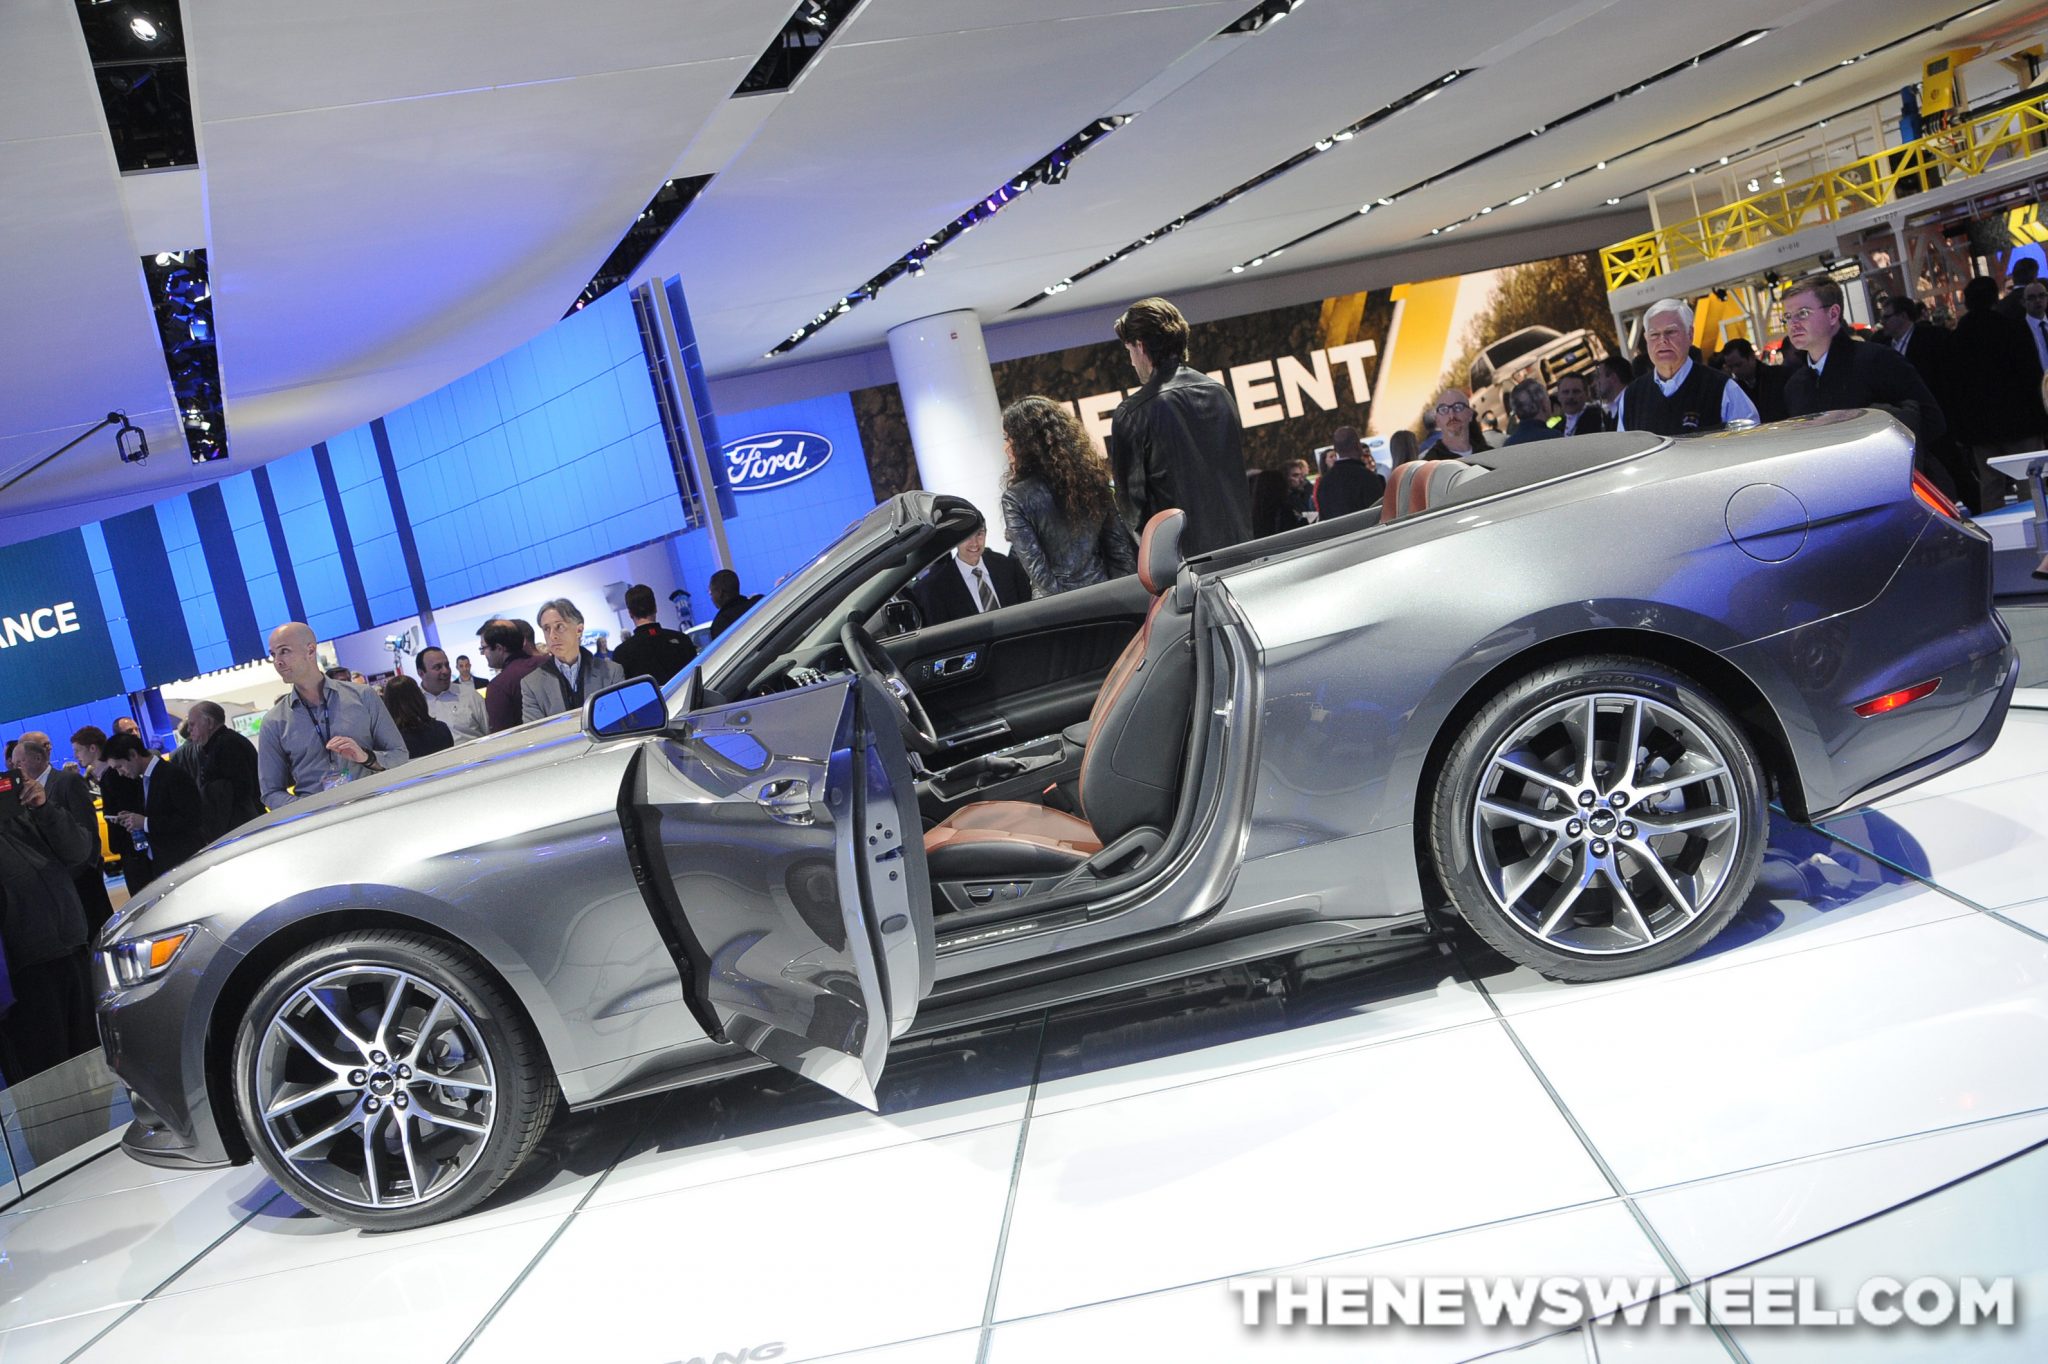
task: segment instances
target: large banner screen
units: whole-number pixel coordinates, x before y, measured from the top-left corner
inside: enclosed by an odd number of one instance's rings
[[[1270,469],[1329,445],[1332,432],[1345,425],[1379,437],[1403,428],[1422,433],[1426,410],[1447,385],[1467,389],[1486,426],[1505,425],[1505,389],[1526,370],[1553,383],[1559,373],[1588,369],[1612,348],[1612,323],[1596,254],[1588,253],[1376,290],[1192,325],[1189,362],[1229,387],[1244,424],[1247,466]],[[994,364],[992,370],[1001,403],[1037,393],[1069,405],[1099,445],[1108,432],[1111,412],[1137,382],[1122,344],[1107,336],[1102,343]],[[903,406],[894,385],[852,394],[878,496],[917,486]]]
[[[31,715],[123,691],[122,680],[82,532],[72,531],[0,548],[0,714]]]

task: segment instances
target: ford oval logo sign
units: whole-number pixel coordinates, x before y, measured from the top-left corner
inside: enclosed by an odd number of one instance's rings
[[[753,436],[725,443],[722,447],[730,486],[735,493],[762,491],[786,485],[808,476],[824,466],[834,450],[830,441],[814,432],[781,431]]]

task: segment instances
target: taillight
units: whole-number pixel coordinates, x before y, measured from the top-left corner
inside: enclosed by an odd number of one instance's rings
[[[1857,715],[1868,718],[1894,711],[1932,694],[1939,689],[1939,677],[1878,697],[1852,707]]]
[[[1931,510],[1951,520],[1961,521],[1962,517],[1956,505],[1919,471],[1912,472],[1912,489],[1916,498]]]

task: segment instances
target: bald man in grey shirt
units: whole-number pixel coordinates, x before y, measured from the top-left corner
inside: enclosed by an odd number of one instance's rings
[[[408,751],[381,697],[369,686],[325,677],[318,664],[316,636],[304,623],[290,622],[274,631],[270,639],[272,664],[293,689],[273,705],[260,727],[258,748],[260,784],[265,805],[273,811],[299,797],[313,794],[338,781],[400,765],[407,760]]]

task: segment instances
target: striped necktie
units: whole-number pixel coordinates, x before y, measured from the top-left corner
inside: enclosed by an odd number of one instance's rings
[[[980,611],[985,612],[995,609],[998,604],[991,584],[982,566],[976,565],[974,569]]]

